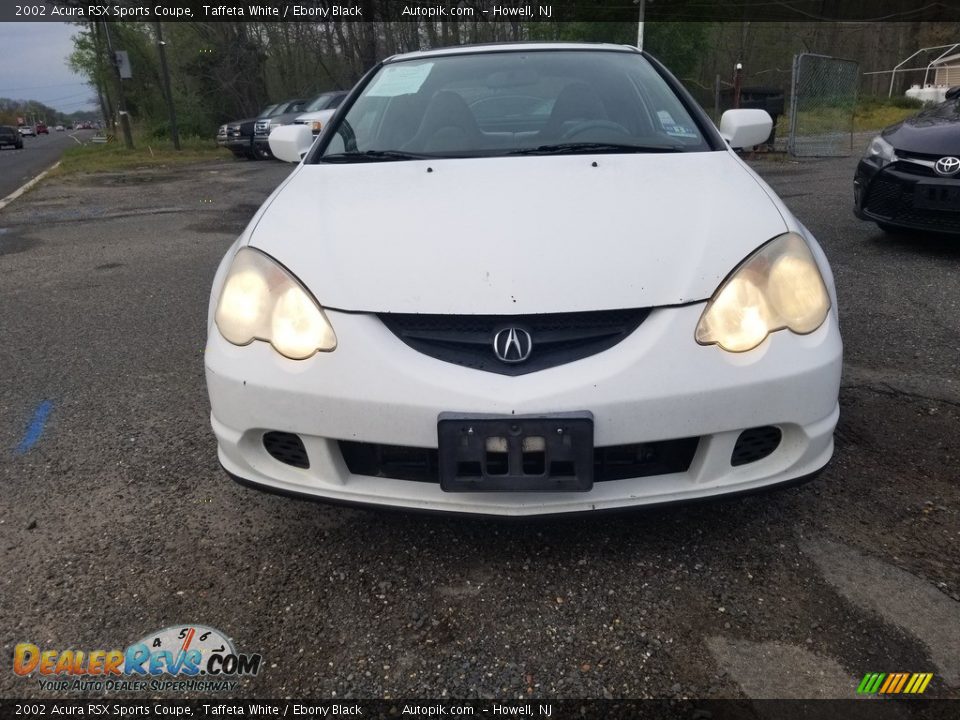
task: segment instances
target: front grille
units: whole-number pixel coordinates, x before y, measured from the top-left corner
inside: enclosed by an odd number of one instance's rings
[[[782,433],[778,427],[771,426],[760,427],[747,429],[740,434],[736,442],[731,458],[731,466],[740,466],[760,460],[772,454],[780,444]]]
[[[865,208],[868,212],[885,217],[892,217],[900,211],[903,196],[909,194],[902,191],[906,188],[912,193],[912,186],[906,186],[887,176],[879,176],[869,185]]]
[[[894,169],[907,174],[925,177],[938,177],[932,167],[904,160],[900,160],[893,165]]]
[[[684,438],[664,441],[594,448],[594,482],[608,481],[684,472],[690,467],[700,438]],[[439,484],[438,451],[434,449],[387,445],[340,440],[339,445],[346,465],[352,474]]]
[[[306,469],[310,467],[309,459],[302,441],[298,435],[284,432],[271,431],[264,434],[263,441],[264,449],[275,459],[290,466]]]
[[[255,127],[255,134],[260,135],[264,135],[269,134],[270,126],[270,120],[269,119],[265,120],[260,120],[256,122]]]
[[[898,215],[895,221],[933,232],[960,233],[960,213],[947,211],[943,212],[928,210],[909,210]]]
[[[916,184],[908,180],[899,178],[894,174],[883,172],[875,177],[868,187],[864,208],[869,213],[896,224],[902,224],[933,232],[960,233],[960,211],[919,208],[914,205]]]
[[[380,314],[380,318],[389,329],[410,347],[434,358],[474,369],[514,376],[538,371],[587,357],[608,349],[622,340],[635,330],[649,314],[649,309],[626,310],[528,315],[460,315]],[[529,335],[531,346],[529,358],[521,362],[510,363],[500,360],[494,350],[494,339],[500,331],[511,328],[525,330]]]

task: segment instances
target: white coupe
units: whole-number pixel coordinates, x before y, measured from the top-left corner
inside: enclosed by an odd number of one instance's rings
[[[636,48],[610,45],[522,44],[440,49],[391,57],[368,72],[315,144],[309,125],[283,126],[269,137],[274,155],[300,164],[267,200],[226,254],[214,279],[209,309],[206,375],[221,465],[237,480],[261,489],[328,500],[417,509],[520,516],[641,506],[753,491],[813,476],[833,454],[842,354],[832,274],[820,245],[734,150],[765,141],[771,118],[760,110],[730,110],[716,127],[663,65]]]

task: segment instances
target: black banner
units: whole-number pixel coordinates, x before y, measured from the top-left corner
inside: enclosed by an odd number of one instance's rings
[[[113,720],[127,718],[168,719],[173,718],[209,719],[231,717],[308,720],[359,718],[407,719],[476,717],[493,719],[518,718],[542,720],[626,719],[731,720],[894,720],[910,718],[953,720],[960,716],[960,700],[892,700],[879,698],[850,700],[668,700],[462,700],[407,699],[385,700],[214,700],[120,700],[116,699],[0,700],[0,718],[28,718],[97,717]]]
[[[318,22],[448,21],[495,22],[565,22],[578,21],[637,22],[640,17],[640,0],[396,0],[22,0],[0,3],[0,22],[69,21],[152,21],[175,22],[221,21]],[[642,13],[646,22],[708,21],[831,22],[960,22],[960,0],[934,0],[927,2],[912,0],[781,0],[777,2],[761,2],[746,0],[644,0]]]

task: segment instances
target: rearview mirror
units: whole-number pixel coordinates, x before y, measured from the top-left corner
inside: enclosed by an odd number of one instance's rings
[[[278,127],[271,132],[269,138],[269,147],[275,157],[286,162],[299,163],[310,148],[314,140],[310,126],[302,124],[292,124]]]
[[[773,126],[772,119],[765,110],[757,109],[732,109],[723,113],[719,128],[721,136],[735,149],[753,147],[766,141],[770,134]]]

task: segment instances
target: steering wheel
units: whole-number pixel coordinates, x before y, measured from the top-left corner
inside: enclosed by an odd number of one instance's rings
[[[592,130],[608,130],[625,137],[633,137],[629,130],[620,124],[609,120],[587,120],[578,124],[563,134],[562,139],[569,140]]]

